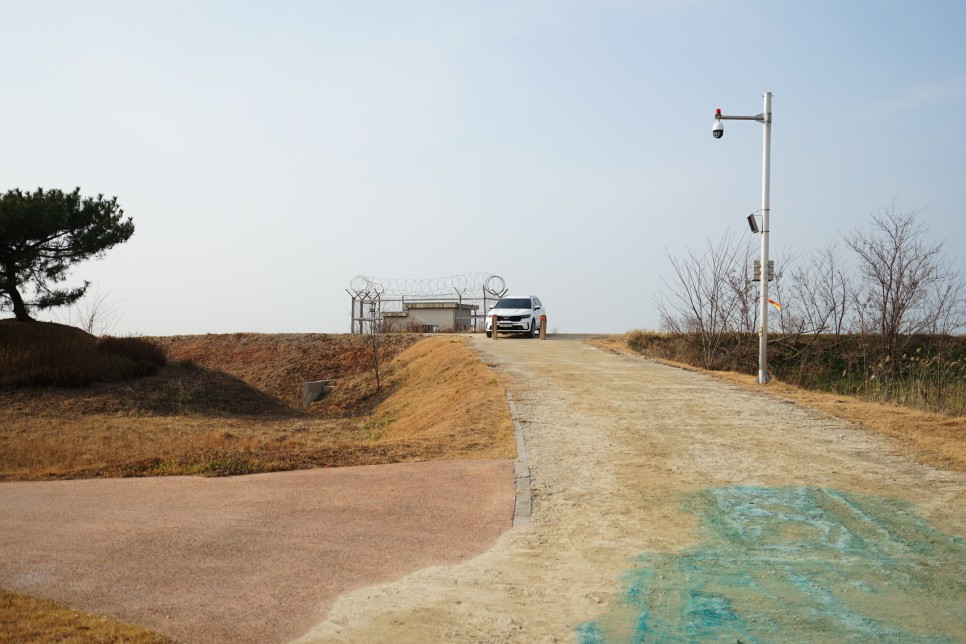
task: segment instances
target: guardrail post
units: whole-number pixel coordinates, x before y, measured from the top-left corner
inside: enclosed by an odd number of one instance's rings
[[[541,340],[546,340],[546,333],[547,315],[540,315],[540,329],[539,336]]]

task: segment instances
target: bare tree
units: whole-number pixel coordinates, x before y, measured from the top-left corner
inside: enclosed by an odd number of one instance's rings
[[[952,267],[943,252],[943,244],[927,241],[927,228],[918,218],[920,209],[905,213],[893,207],[873,216],[869,229],[856,231],[845,239],[856,255],[860,281],[856,286],[854,298],[861,332],[880,334],[893,361],[903,349],[903,339],[915,333],[947,333],[962,326],[964,319],[964,289],[962,275]]]
[[[801,315],[796,312],[798,308],[794,300],[790,301],[784,296],[793,290],[793,284],[789,284],[785,274],[792,276],[796,271],[796,266],[798,262],[797,251],[786,249],[780,265],[776,262],[773,282],[769,288],[769,300],[779,303],[777,310],[768,318],[777,320],[775,325],[780,333],[791,335],[795,335],[801,332]],[[753,286],[756,304],[760,304],[760,284]],[[757,331],[757,321],[755,327],[751,331]]]
[[[673,333],[695,333],[700,335],[704,365],[710,367],[726,333],[738,331],[755,317],[748,300],[749,287],[746,275],[746,266],[749,254],[748,245],[739,242],[734,232],[726,231],[717,244],[707,239],[705,248],[700,254],[688,248],[685,257],[675,257],[665,251],[674,273],[672,282],[662,278],[668,289],[667,293],[661,293],[655,300],[661,319],[662,328]]]
[[[369,318],[366,325],[368,328],[364,330],[363,337],[363,341],[369,355],[370,365],[374,375],[375,383],[377,392],[381,391],[381,368],[384,360],[383,323],[381,319],[377,314],[379,307],[377,299],[370,301],[369,312]]]
[[[728,273],[725,278],[729,288],[737,304],[727,326],[727,330],[743,333],[754,333],[759,325],[760,308],[759,303],[759,285],[751,277],[753,263],[757,255],[755,243],[747,242],[742,244],[736,241],[740,255],[736,260],[735,264]]]
[[[783,337],[777,339],[777,343],[781,345],[785,366],[783,378],[794,378],[792,368],[797,367],[799,382],[805,379],[814,365],[815,360],[821,361],[821,353],[826,344],[822,341],[822,336],[834,330],[835,334],[841,334],[849,304],[850,287],[840,263],[840,253],[832,243],[821,250],[810,254],[806,259],[800,261],[792,255],[784,262],[786,270],[776,274],[774,297],[781,305],[777,316]],[[788,279],[782,279],[787,271]]]
[[[849,316],[852,287],[848,274],[842,265],[840,248],[835,243],[830,243],[820,250],[811,254],[805,264],[792,270],[790,295],[795,304],[794,308],[799,334],[819,334],[830,333],[838,336],[846,331]]]

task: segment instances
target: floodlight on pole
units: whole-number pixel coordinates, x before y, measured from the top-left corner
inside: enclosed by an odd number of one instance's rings
[[[772,92],[765,92],[763,96],[764,100],[764,112],[754,116],[723,115],[720,108],[715,111],[712,133],[715,139],[722,138],[724,131],[722,120],[752,120],[763,124],[762,197],[761,217],[762,215],[761,234],[761,265],[766,272],[760,281],[760,298],[759,361],[757,382],[762,385],[769,381],[767,370],[768,310],[768,278],[767,274],[769,246],[770,220],[770,159],[772,114],[771,107]],[[750,215],[747,220],[753,232],[758,232],[754,215]]]
[[[756,233],[760,232],[755,215],[754,213],[748,215],[747,220],[752,233]]]

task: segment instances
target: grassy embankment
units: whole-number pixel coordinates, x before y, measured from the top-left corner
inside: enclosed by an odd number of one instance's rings
[[[705,369],[700,338],[635,330],[606,342],[610,348],[624,350],[686,368],[703,371],[738,385],[798,403],[846,420],[866,429],[896,439],[906,453],[920,462],[947,469],[966,471],[966,338],[908,338],[908,349],[894,361],[872,341],[856,337],[783,338],[778,335],[769,345],[769,365],[773,380],[764,388],[755,384],[758,356],[757,337],[730,337],[719,346],[711,369]]]
[[[244,334],[128,339],[122,352],[113,350],[118,341],[99,340],[72,328],[46,324],[0,323],[0,389],[0,481],[183,474],[228,475],[305,468],[456,458],[513,458],[513,441],[502,387],[461,339],[451,337],[385,336],[385,386],[377,393],[367,361],[367,350],[358,336]],[[334,393],[304,410],[301,406],[302,382],[320,379],[336,380]],[[168,357],[163,367],[140,356],[152,353]],[[136,379],[115,380],[114,373],[141,373]],[[88,385],[83,387],[50,386],[51,382]]]

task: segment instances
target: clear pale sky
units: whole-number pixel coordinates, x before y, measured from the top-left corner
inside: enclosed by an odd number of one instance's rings
[[[747,231],[746,215],[760,208],[762,125],[728,121],[723,140],[711,136],[714,109],[751,116],[762,111],[762,92],[773,91],[772,246],[776,263],[839,238],[885,208],[921,209],[932,236],[957,257],[966,233],[966,2],[825,0],[812,2],[665,0],[561,1],[305,2],[36,0],[1,4],[0,190],[81,187],[83,194],[115,196],[137,227],[132,240],[75,269],[70,285],[86,279],[121,305],[115,333],[162,334],[221,332],[348,332],[348,284],[356,274],[425,279],[481,271],[501,275],[512,292],[540,295],[560,332],[620,332],[659,325],[653,299],[671,270],[666,257],[732,230]]]

